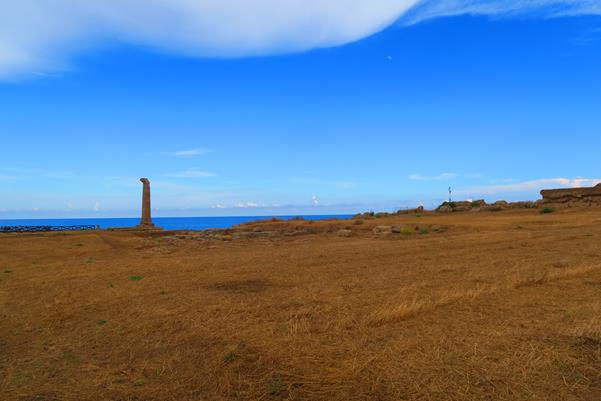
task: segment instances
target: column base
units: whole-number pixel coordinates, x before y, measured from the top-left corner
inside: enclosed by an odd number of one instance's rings
[[[154,224],[141,224],[137,226],[136,225],[136,229],[143,230],[163,230],[163,228],[155,226]]]

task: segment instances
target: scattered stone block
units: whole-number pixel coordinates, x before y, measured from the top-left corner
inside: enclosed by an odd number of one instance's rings
[[[372,230],[374,234],[379,235],[384,235],[391,234],[392,232],[392,227],[390,226],[377,226]]]
[[[339,231],[338,229],[337,235],[341,237],[351,237],[352,235],[352,231],[347,229],[340,229]]]

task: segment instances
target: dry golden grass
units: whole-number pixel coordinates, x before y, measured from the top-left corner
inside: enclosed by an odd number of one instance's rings
[[[593,271],[601,268],[601,265],[586,266],[555,272],[533,272],[528,275],[519,275],[509,278],[506,283],[483,286],[477,286],[472,289],[464,289],[443,293],[438,299],[432,300],[413,300],[395,307],[381,310],[373,314],[368,320],[368,324],[376,326],[399,321],[416,315],[422,313],[460,301],[474,299],[481,296],[494,294],[499,291],[515,289],[535,285],[541,285],[553,281],[577,276],[589,273]]]
[[[206,239],[193,232],[146,234],[115,232],[0,236],[0,400],[526,400],[601,400],[601,209],[585,209],[542,215],[534,211],[388,217],[363,221],[291,222],[261,222],[220,234],[222,240]],[[402,225],[401,234],[376,235],[371,230],[379,225]],[[352,237],[337,237],[339,229],[351,229]],[[271,232],[255,239],[241,233]]]

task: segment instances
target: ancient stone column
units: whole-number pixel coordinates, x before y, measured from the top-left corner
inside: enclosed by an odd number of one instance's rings
[[[151,206],[150,185],[150,181],[146,178],[141,178],[140,180],[143,184],[142,208],[142,212],[140,224],[140,227],[145,228],[155,227],[154,226],[151,219]]]

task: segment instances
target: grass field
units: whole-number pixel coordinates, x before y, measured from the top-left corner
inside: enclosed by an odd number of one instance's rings
[[[601,209],[582,209],[543,214],[536,210],[438,215],[433,214],[396,216],[362,221],[269,222],[244,225],[213,240],[193,232],[164,233],[100,232],[0,235],[0,400],[426,400],[548,400],[601,401]],[[402,226],[394,233],[373,234],[374,226]],[[352,231],[346,237],[337,234],[341,228]]]

